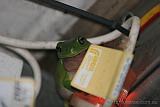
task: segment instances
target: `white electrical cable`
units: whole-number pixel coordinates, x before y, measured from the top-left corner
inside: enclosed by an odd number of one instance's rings
[[[126,49],[124,51],[129,53],[133,53],[137,40],[139,34],[140,26],[140,18],[136,17],[135,20],[136,20],[134,24],[133,22],[132,25],[129,36],[129,41],[127,42]],[[137,28],[134,27],[135,25],[136,27]]]
[[[138,17],[134,17],[134,20],[130,20],[130,19],[126,21],[126,25],[128,25],[133,24],[132,25],[130,29],[129,37],[129,41],[127,43],[126,49],[124,49],[124,51],[129,53],[133,53],[137,39],[139,33],[140,27],[140,19]],[[114,101],[110,99],[106,99],[105,103],[104,103],[103,107],[111,107]],[[124,78],[122,82],[123,84],[126,77],[126,75],[122,78]],[[131,64],[129,63],[128,63],[129,65]],[[128,27],[130,26],[126,26]],[[127,75],[127,72],[126,73]]]
[[[58,42],[61,42],[59,41],[42,42],[38,41],[27,41],[11,38],[3,36],[0,36],[0,43],[6,45],[14,47],[29,49],[55,49]],[[95,44],[99,44],[103,42],[107,42],[113,40],[117,38],[121,35],[121,32],[120,32],[116,30],[108,34],[101,36],[88,39],[91,43]],[[134,32],[134,30],[135,30],[139,29],[139,25],[134,23],[139,23],[139,18],[135,16],[129,19],[123,24],[121,25],[127,29],[131,28],[130,30]]]
[[[40,91],[41,87],[41,71],[39,65],[36,60],[28,50],[17,48],[15,48],[7,46],[6,48],[7,48],[15,52],[21,56],[28,62],[31,67],[33,71],[35,83],[35,97],[36,99]]]
[[[88,40],[92,43],[95,44],[102,44],[100,43],[111,41],[119,37],[119,35],[120,37],[122,33],[117,30],[114,31],[108,34],[101,36],[88,39],[86,40]],[[140,24],[140,19],[138,17],[134,16],[133,17],[129,19],[121,25],[123,26],[123,27],[127,29],[131,29],[129,30],[133,33],[132,34],[137,34],[138,36],[137,31],[139,32],[140,26],[139,22]],[[128,34],[130,35],[132,33]]]

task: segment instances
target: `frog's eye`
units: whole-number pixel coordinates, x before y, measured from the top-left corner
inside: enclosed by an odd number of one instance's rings
[[[57,46],[56,49],[58,52],[61,52],[61,47]]]
[[[78,40],[80,44],[84,44],[86,40],[84,37],[79,37]]]

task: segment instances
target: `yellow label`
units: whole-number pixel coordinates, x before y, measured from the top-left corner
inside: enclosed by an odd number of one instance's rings
[[[132,61],[133,57],[133,55],[125,52],[113,49],[107,48],[100,46],[95,45],[91,45],[88,50],[78,70],[71,83],[72,86],[81,90],[88,93],[104,98],[109,98],[114,100],[117,99],[118,96],[124,81],[128,70]]]

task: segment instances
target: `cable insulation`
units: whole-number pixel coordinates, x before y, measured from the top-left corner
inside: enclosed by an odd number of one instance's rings
[[[33,71],[35,83],[35,97],[36,99],[40,91],[41,87],[41,71],[39,65],[36,60],[28,50],[16,48],[6,46],[6,48],[7,48],[15,52],[25,59],[29,64],[31,67]]]
[[[1,44],[10,46],[19,48],[32,49],[56,49],[56,46],[58,42],[61,42],[59,41],[49,41],[45,42],[43,40],[42,42],[38,41],[28,41],[16,39],[8,37],[2,36],[0,36],[0,42]],[[95,44],[99,44],[103,42],[107,42],[115,39],[119,37],[119,35],[120,37],[122,33],[116,30],[108,34],[97,37],[92,38],[88,39],[91,43]],[[127,29],[130,29],[130,31],[133,30],[133,31],[139,29],[139,25],[133,23],[137,23],[139,22],[139,18],[135,16],[129,19],[123,24],[121,25]]]

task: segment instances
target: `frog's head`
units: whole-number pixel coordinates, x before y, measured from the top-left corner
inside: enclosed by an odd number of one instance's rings
[[[90,42],[88,41],[83,37],[79,36],[80,37],[76,37],[75,39],[63,42],[59,42],[57,45],[56,49],[57,49],[58,56],[59,58],[63,58],[72,57],[80,53],[85,50],[90,46]]]

